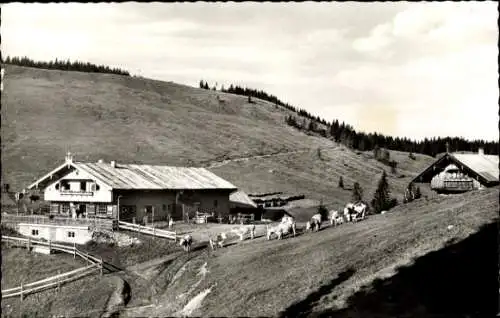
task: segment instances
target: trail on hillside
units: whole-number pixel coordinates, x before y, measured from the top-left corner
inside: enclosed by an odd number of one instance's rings
[[[221,161],[213,161],[210,163],[206,164],[205,168],[213,168],[220,167],[227,164],[234,162],[239,162],[263,158],[268,158],[277,156],[288,155],[298,153],[304,153],[313,151],[315,149],[309,148],[307,149],[296,150],[290,151],[280,151],[273,153],[261,155],[254,155],[250,156],[240,157],[229,159],[225,159]],[[333,146],[331,147],[319,147],[320,151],[327,149],[335,149],[340,146]]]

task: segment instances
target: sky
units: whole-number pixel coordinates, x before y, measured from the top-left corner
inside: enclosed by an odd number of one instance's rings
[[[225,3],[77,3],[28,4],[10,3],[1,6],[1,48],[3,56],[27,56],[35,60],[74,59],[123,68],[134,74],[150,78],[196,86],[202,78],[212,86],[235,84],[265,91],[294,106],[302,108],[329,121],[336,119],[351,124],[357,131],[374,132],[414,139],[437,136],[456,136],[474,139],[499,140],[498,97],[498,15],[496,2],[471,2],[373,2]]]

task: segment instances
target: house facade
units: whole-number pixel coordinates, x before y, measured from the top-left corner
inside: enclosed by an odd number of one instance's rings
[[[425,183],[429,184],[431,189],[439,193],[460,193],[495,186],[499,184],[499,157],[495,155],[485,155],[482,149],[479,149],[478,153],[447,153],[442,156],[411,181],[414,183]]]
[[[75,218],[102,218],[117,219],[123,221],[131,221],[135,218],[136,222],[166,220],[171,216],[175,221],[184,218],[197,211],[209,212],[215,216],[223,218],[229,214],[229,195],[238,189],[234,185],[203,168],[181,167],[150,165],[120,164],[114,161],[107,163],[101,160],[97,162],[75,162],[69,152],[64,163],[30,185],[29,190],[37,189],[43,190],[44,200],[50,202],[50,214]]]

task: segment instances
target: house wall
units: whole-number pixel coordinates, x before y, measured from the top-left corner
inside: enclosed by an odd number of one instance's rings
[[[154,208],[154,217],[155,221],[167,220],[169,214],[176,220],[182,219],[182,201],[176,202],[176,192],[172,190],[166,191],[142,190],[144,191],[125,191],[116,191],[114,195],[114,202],[117,202],[118,195],[121,195],[120,202],[120,220],[130,220],[133,215],[137,222],[141,222],[147,214],[149,222],[152,218],[152,213],[146,213],[145,210],[148,206]],[[224,216],[229,214],[229,191],[216,191],[218,190],[208,191],[203,191],[193,191],[193,195],[189,197],[189,202],[185,201],[186,206],[185,211],[192,210],[195,202],[199,202],[199,212],[214,212],[217,217],[218,214]],[[122,214],[123,207],[134,207],[135,213],[127,215]],[[216,207],[215,205],[215,199],[217,202]]]
[[[96,180],[90,175],[82,171],[74,170],[62,178],[54,181],[44,190],[44,200],[48,201],[69,202],[97,202],[108,203],[112,202],[112,189]],[[92,180],[99,188],[99,190],[92,190],[89,182],[87,182],[85,191],[80,191],[80,181],[84,181],[87,180]],[[56,185],[64,180],[68,180],[71,192],[63,191],[56,189]]]
[[[43,239],[52,241],[57,242],[74,243],[79,244],[84,244],[92,240],[92,231],[88,227],[84,226],[68,226],[56,225],[34,224],[30,224],[22,223],[18,225],[20,234],[35,239]],[[69,237],[69,232],[74,233],[74,237]]]

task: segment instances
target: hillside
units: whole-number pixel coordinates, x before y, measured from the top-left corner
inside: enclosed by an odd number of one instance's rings
[[[343,205],[351,196],[350,191],[337,188],[339,176],[343,176],[347,188],[357,180],[364,189],[366,199],[370,200],[381,171],[389,168],[374,160],[370,152],[357,154],[325,138],[307,135],[286,125],[284,119],[291,111],[257,99],[251,104],[245,97],[166,82],[109,74],[97,74],[48,70],[6,65],[4,89],[2,96],[2,182],[11,184],[11,189],[19,190],[62,161],[67,150],[71,150],[79,161],[102,159],[133,163],[205,166],[249,193],[279,191],[304,194],[315,201],[322,199],[331,206]],[[416,160],[409,159],[407,154],[391,151],[392,159],[396,160],[400,169],[396,175],[389,174],[389,182],[399,200],[408,181],[432,161],[431,157],[418,155]],[[249,158],[244,160],[214,163],[233,158]],[[271,155],[260,159],[254,156]],[[318,147],[322,153],[318,157]]]
[[[100,316],[107,306],[105,301],[117,284],[111,281],[120,280],[127,288],[126,304],[114,309],[123,317],[165,316],[286,317],[320,316],[325,317],[464,317],[494,317],[498,285],[496,279],[498,272],[497,255],[498,187],[454,196],[421,199],[395,209],[388,214],[370,216],[367,220],[354,224],[344,224],[334,228],[325,228],[316,233],[300,234],[295,238],[267,241],[258,231],[256,240],[248,240],[211,252],[198,242],[191,253],[186,253],[164,241],[141,238],[145,244],[121,251],[115,247],[92,248],[91,253],[101,255],[104,261],[114,265],[118,272],[106,274],[102,280],[93,276],[65,286],[59,295],[51,291],[28,297],[21,303],[18,298],[2,301],[2,310],[7,317],[13,313],[42,316],[61,315]]]

